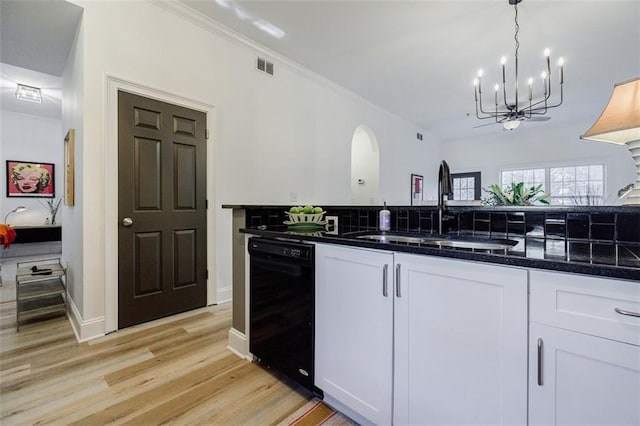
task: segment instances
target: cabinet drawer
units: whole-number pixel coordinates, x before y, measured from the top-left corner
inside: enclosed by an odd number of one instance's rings
[[[553,326],[640,346],[640,318],[628,315],[623,312],[640,314],[640,282],[541,271],[530,271],[530,319],[534,322]]]

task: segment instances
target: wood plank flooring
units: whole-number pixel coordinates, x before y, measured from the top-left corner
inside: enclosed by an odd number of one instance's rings
[[[239,358],[226,349],[228,332],[231,325],[231,304],[204,308],[120,331],[92,341],[78,344],[66,318],[62,317],[22,325],[19,334],[15,330],[15,302],[0,303],[0,421],[1,425],[53,424],[101,425],[109,423],[143,425],[169,424],[190,425],[276,425],[307,402],[311,397],[305,390],[292,388],[259,366]]]

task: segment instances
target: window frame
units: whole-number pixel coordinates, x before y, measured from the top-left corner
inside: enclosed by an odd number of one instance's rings
[[[588,166],[602,166],[602,195],[599,196],[601,205],[605,204],[608,196],[607,185],[607,169],[608,163],[605,161],[595,159],[591,161],[553,163],[549,164],[540,164],[522,165],[519,167],[509,167],[501,168],[498,173],[498,181],[502,187],[502,176],[504,172],[508,172],[528,170],[544,169],[545,181],[543,185],[543,190],[551,195],[551,169],[573,167],[573,168]],[[549,200],[552,205],[566,206],[572,204],[554,203],[555,200],[565,199],[569,199],[574,196],[557,196],[550,195]],[[578,195],[574,195],[578,198],[582,198]],[[599,205],[597,201],[595,205]],[[588,205],[593,205],[595,204],[585,204]]]
[[[459,200],[462,201],[470,201],[481,200],[482,193],[481,182],[481,171],[476,172],[456,173],[451,173],[452,187],[454,179],[470,178],[474,178],[474,196],[473,200]],[[454,195],[452,194],[447,197],[448,200],[454,200]]]

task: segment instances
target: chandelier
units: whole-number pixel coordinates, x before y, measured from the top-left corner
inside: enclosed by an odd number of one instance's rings
[[[528,88],[528,96],[523,98],[519,92],[518,81],[519,72],[518,65],[519,42],[518,37],[519,28],[518,19],[518,4],[523,0],[508,0],[509,4],[514,6],[515,12],[515,32],[514,36],[515,44],[515,80],[513,97],[508,100],[507,93],[506,65],[507,59],[504,55],[501,59],[502,75],[502,91],[499,84],[494,85],[494,103],[493,107],[487,107],[483,103],[483,96],[482,85],[483,69],[479,70],[477,76],[474,80],[474,88],[476,115],[477,119],[492,119],[496,121],[488,124],[501,123],[506,130],[515,130],[523,120],[534,121],[546,121],[551,117],[540,117],[546,114],[549,109],[560,106],[563,101],[563,58],[558,59],[560,95],[557,103],[551,104],[550,100],[552,92],[551,77],[550,52],[548,48],[543,51],[546,59],[546,69],[541,74],[543,95],[534,99],[533,94],[533,78],[529,78],[527,82]],[[500,100],[500,90],[502,95]]]

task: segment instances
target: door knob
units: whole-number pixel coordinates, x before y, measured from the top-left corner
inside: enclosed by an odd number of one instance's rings
[[[122,225],[126,227],[130,227],[133,223],[133,220],[131,218],[127,217],[125,217],[122,221]]]

